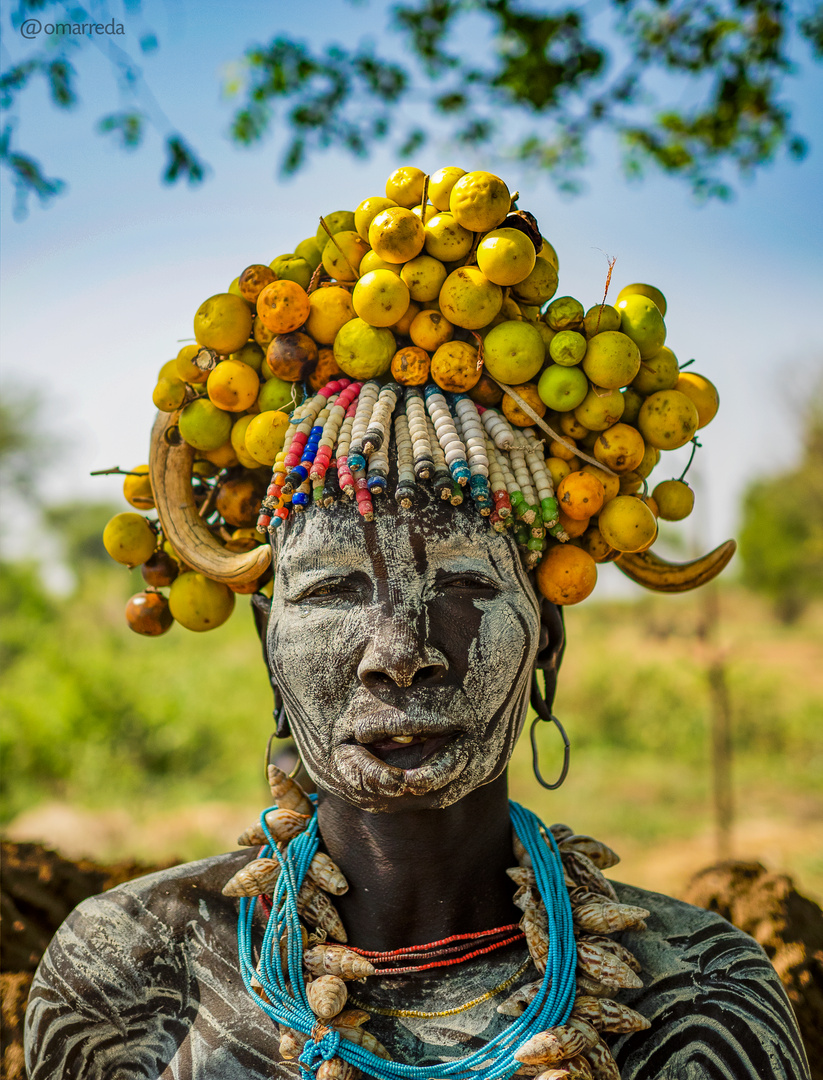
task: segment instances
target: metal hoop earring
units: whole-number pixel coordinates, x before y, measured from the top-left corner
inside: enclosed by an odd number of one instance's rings
[[[542,694],[537,679],[536,671],[532,673],[531,703],[537,715],[531,725],[530,732],[534,775],[539,784],[546,789],[554,790],[560,787],[567,777],[570,761],[570,742],[563,726],[551,711]],[[542,776],[539,766],[539,751],[536,740],[535,731],[537,724],[541,721],[551,723],[556,726],[563,740],[564,746],[564,756],[563,763],[559,777],[554,783],[547,782]]]
[[[264,776],[268,783],[268,768],[271,763],[271,750],[274,739],[280,737],[275,730],[269,737],[267,742],[264,759]],[[302,767],[302,761],[299,755],[296,751],[295,745],[296,759],[296,763],[292,770],[287,774],[289,779],[294,779],[300,771]]]

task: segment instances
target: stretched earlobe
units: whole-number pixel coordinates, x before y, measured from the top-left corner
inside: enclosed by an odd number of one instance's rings
[[[545,699],[550,709],[554,698],[557,679],[565,644],[565,634],[562,607],[556,606],[543,598],[541,605],[541,622],[539,647],[534,669],[543,671],[545,680]]]

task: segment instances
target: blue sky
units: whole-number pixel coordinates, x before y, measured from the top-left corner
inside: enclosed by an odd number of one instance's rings
[[[249,44],[288,32],[317,45],[384,37],[387,5],[327,0],[312,6],[239,0],[235,4],[151,2],[141,17],[113,9],[127,32],[118,40],[134,57],[146,25],[156,32],[161,47],[141,62],[153,92],[170,119],[211,165],[214,173],[199,190],[161,187],[159,138],[151,135],[144,149],[127,155],[92,131],[98,117],[119,107],[107,60],[87,49],[79,60],[81,105],[69,114],[57,114],[39,89],[26,100],[18,116],[24,147],[70,186],[46,211],[34,206],[25,222],[12,221],[10,184],[2,180],[2,383],[36,387],[46,404],[46,423],[66,448],[50,466],[49,491],[54,497],[118,496],[117,481],[88,478],[90,469],[145,462],[152,415],[151,393],[157,369],[191,336],[192,316],[203,299],[224,289],[248,263],[269,261],[315,231],[319,214],[355,206],[365,196],[382,193],[385,177],[402,162],[431,171],[442,165],[484,166],[484,156],[455,155],[446,147],[426,149],[411,162],[399,161],[387,148],[365,163],[334,154],[314,158],[307,169],[288,182],[277,179],[277,149],[270,143],[250,151],[234,149],[225,136],[231,108],[220,92],[221,80]],[[591,305],[602,297],[607,254],[617,257],[612,288],[640,279],[658,285],[669,298],[668,345],[719,386],[721,413],[705,433],[695,477],[700,487],[699,506],[686,532],[701,547],[733,535],[740,496],[748,481],[790,463],[798,451],[793,402],[801,401],[823,364],[821,233],[823,178],[823,71],[807,66],[789,87],[797,126],[812,144],[804,163],[777,162],[740,190],[734,203],[697,206],[683,184],[653,176],[639,184],[627,184],[609,140],[597,140],[584,196],[561,198],[546,180],[499,162],[492,163],[537,217],[560,256],[560,291]],[[25,49],[4,12],[5,62]],[[656,470],[655,479],[674,475],[674,465]]]

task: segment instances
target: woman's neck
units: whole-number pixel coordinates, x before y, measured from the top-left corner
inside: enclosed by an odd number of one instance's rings
[[[415,810],[382,814],[364,812],[330,794],[319,793],[318,826],[325,848],[350,882],[349,892],[335,900],[351,942],[359,947],[382,951],[431,942],[453,934],[474,932],[518,921],[519,913],[512,903],[513,887],[504,870],[514,864],[505,773],[497,780],[474,791],[455,804],[442,810]]]

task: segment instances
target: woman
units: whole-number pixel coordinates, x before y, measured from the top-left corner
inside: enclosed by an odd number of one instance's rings
[[[240,1079],[305,1075],[348,1077],[356,1066],[373,1076],[594,1076],[642,1080],[767,1077],[801,1080],[809,1075],[794,1019],[777,977],[759,946],[721,918],[669,898],[617,884],[616,897],[584,852],[608,866],[608,849],[558,826],[542,834],[531,816],[507,802],[506,769],[532,698],[549,715],[534,689],[536,671],[544,672],[546,702],[551,702],[564,639],[559,610],[540,596],[510,536],[494,533],[471,505],[454,506],[422,492],[409,509],[385,498],[369,522],[351,501],[294,516],[273,535],[274,588],[271,603],[258,594],[255,609],[280,716],[279,735],[290,731],[318,794],[317,810],[275,770],[271,774],[281,809],[248,837],[259,845],[133,881],[79,906],[54,939],[35,979],[28,1014],[29,1077]],[[190,494],[190,451],[166,446],[157,433],[152,467],[161,521],[189,562],[214,571],[215,548],[196,518]],[[308,864],[326,868],[333,901],[300,883]],[[279,854],[266,844],[285,820],[299,833]],[[225,574],[260,573],[260,554],[233,559]],[[597,908],[606,932],[625,927],[615,939],[584,921]],[[572,940],[566,868],[578,941]],[[332,937],[352,947],[346,954],[329,948]],[[298,915],[313,937],[301,942]],[[275,894],[272,908],[255,894]]]

